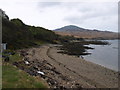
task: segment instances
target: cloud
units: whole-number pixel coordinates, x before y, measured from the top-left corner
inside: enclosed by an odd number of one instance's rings
[[[104,30],[111,30],[115,29],[113,30],[117,31],[117,22],[118,10],[117,3],[113,3],[107,2],[109,3],[79,3],[79,6],[76,7],[77,12],[71,15],[69,15],[65,17],[64,16],[64,20],[72,24],[76,24],[87,28],[96,28]]]
[[[57,6],[61,4],[61,2],[39,2],[38,5],[40,7],[44,7],[42,8],[48,7],[52,7]]]
[[[12,2],[7,2],[7,0],[3,0],[0,4],[1,8],[7,13],[10,18],[10,19],[15,18],[19,18],[21,19],[27,24],[44,27],[44,28],[51,29],[51,30],[71,24],[79,26],[85,28],[106,30],[117,31],[117,11],[117,4],[119,3],[111,2],[73,2],[59,2],[48,2],[50,1],[44,2],[46,1],[41,2],[41,0],[33,1],[35,0],[28,0],[24,2],[23,0],[22,1],[18,0],[12,0]]]

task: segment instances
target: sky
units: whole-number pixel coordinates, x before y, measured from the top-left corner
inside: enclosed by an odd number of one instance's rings
[[[44,27],[44,28],[52,30],[63,27],[64,26],[70,25],[74,25],[78,26],[82,28],[91,29],[95,29],[105,31],[110,31],[117,32],[118,30],[118,0],[48,0],[25,0],[0,0],[0,8],[5,11],[5,12],[9,17],[10,19],[17,18],[21,19],[24,23],[28,25]]]

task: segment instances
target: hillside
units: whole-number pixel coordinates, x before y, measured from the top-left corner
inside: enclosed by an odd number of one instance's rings
[[[77,26],[71,25],[67,26],[65,26],[61,28],[57,29],[56,30],[56,31],[69,32],[75,32],[73,31],[77,32],[82,31],[80,32],[85,31],[87,31],[87,29],[81,28]]]
[[[58,35],[51,31],[41,27],[37,27],[24,24],[20,19],[15,19],[9,20],[8,18],[4,18],[3,16],[2,25],[2,41],[3,43],[7,43],[8,49],[17,49],[26,48],[37,45],[36,41],[37,42],[44,42],[51,43],[55,43],[56,39],[57,41]]]
[[[55,30],[54,29],[55,33],[65,36],[64,35],[74,36],[80,38],[89,38],[92,39],[90,38],[95,39],[117,39],[118,37],[118,33],[107,31],[92,30],[88,29],[81,28],[77,26],[71,25],[67,26],[65,26],[61,28]]]

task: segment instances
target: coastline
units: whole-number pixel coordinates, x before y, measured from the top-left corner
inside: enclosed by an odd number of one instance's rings
[[[29,66],[33,66],[37,68],[37,70],[40,70],[46,74],[42,76],[38,74],[36,75],[42,77],[49,85],[50,87],[54,88],[58,87],[71,88],[69,87],[74,88],[78,87],[81,88],[118,88],[118,73],[115,71],[102,66],[85,60],[77,57],[76,56],[72,56],[64,54],[58,53],[56,53],[60,51],[59,50],[57,47],[57,45],[54,45],[50,44],[52,45],[47,45],[41,46],[37,48],[33,48],[26,50],[22,50],[25,51],[26,55],[24,55],[24,60],[26,60],[31,63],[30,64]],[[41,63],[43,63],[44,66],[44,69],[40,64]],[[17,65],[18,68],[22,67],[19,65]],[[23,69],[25,70],[27,71],[27,69]],[[46,62],[47,63],[44,63],[42,62]],[[29,74],[30,72],[30,71],[28,72]],[[25,67],[27,66],[26,64]],[[50,82],[53,81],[52,83]],[[48,68],[49,66],[49,70]]]
[[[84,59],[86,61],[97,65],[106,69],[110,70],[114,72],[117,72],[118,74],[118,71],[107,67],[101,64],[95,63],[91,61],[90,61],[87,59],[88,60]]]
[[[93,54],[89,55],[84,56],[84,60],[85,59],[88,61],[92,62],[96,64],[98,64],[104,67],[108,67],[106,68],[111,69],[117,71],[118,71],[118,40],[107,40],[105,41],[110,43],[110,45],[103,45],[105,46],[101,45],[89,45],[89,46],[94,48],[94,50],[88,50],[86,51],[91,53]]]

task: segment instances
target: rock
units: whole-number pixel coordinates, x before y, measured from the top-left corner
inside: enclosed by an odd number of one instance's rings
[[[59,86],[58,89],[59,90],[59,89],[62,90],[67,89],[63,86]]]
[[[16,62],[14,62],[13,65],[18,66],[18,63]]]
[[[27,65],[31,63],[27,62],[29,61],[25,61],[25,65],[26,63]]]
[[[57,81],[51,78],[48,78],[47,81],[48,82],[50,86],[57,86],[58,85]]]
[[[14,62],[13,65],[14,65],[22,70],[24,70],[25,69],[23,65],[22,67],[22,62]]]
[[[40,71],[37,71],[38,74],[45,75],[45,73]]]
[[[57,74],[61,74],[61,73],[55,70],[55,68],[50,69],[55,73]]]
[[[27,61],[30,59],[27,57],[25,57],[24,60]]]
[[[11,55],[14,55],[15,53],[16,52],[12,52]]]
[[[7,55],[4,59],[5,62],[9,62],[9,60],[10,60],[8,56]]]
[[[37,76],[38,74],[34,69],[30,68],[26,70],[26,72],[33,76]]]
[[[25,56],[29,54],[25,52],[27,51],[23,50],[21,52],[20,50],[20,55],[23,56]]]
[[[31,67],[34,69],[32,70],[38,70],[38,67],[36,66]]]

